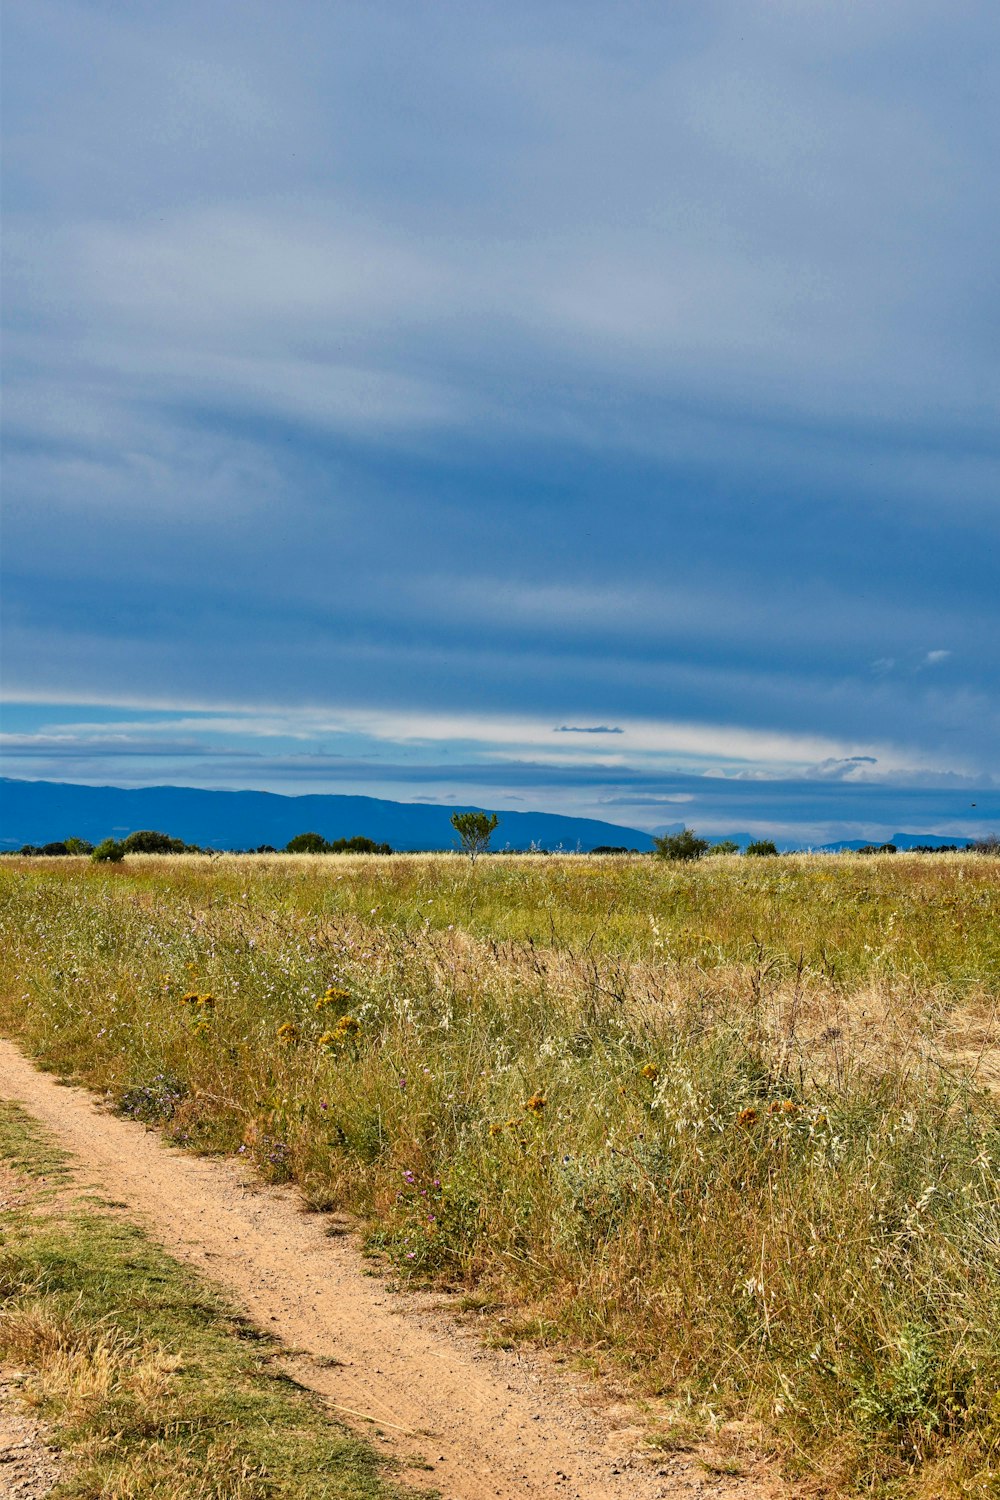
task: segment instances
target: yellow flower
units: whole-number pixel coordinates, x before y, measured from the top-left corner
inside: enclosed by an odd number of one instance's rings
[[[641,1076],[651,1082],[655,1082],[659,1076],[659,1070],[656,1064],[649,1062],[644,1065],[640,1070]]]
[[[277,1035],[280,1040],[291,1043],[297,1041],[300,1035],[299,1028],[292,1022],[287,1021],[278,1026],[277,1031]]]
[[[183,1005],[196,1005],[199,1000],[198,992],[188,992],[181,996],[179,1004]]]
[[[334,1032],[325,1032],[319,1037],[317,1045],[322,1048],[328,1048],[336,1044],[339,1039]]]
[[[350,993],[345,989],[341,987],[330,986],[315,1003],[316,1012],[329,1007],[347,1004],[351,998]]]
[[[336,1030],[343,1038],[349,1035],[356,1035],[360,1032],[361,1028],[359,1021],[353,1016],[348,1015],[340,1018],[337,1023]]]
[[[216,998],[210,993],[197,996],[197,1004],[199,1008],[210,1010],[214,1009],[216,1002]]]
[[[203,1037],[211,1033],[211,1025],[207,1019],[199,1019],[192,1029],[194,1037]]]
[[[504,1128],[503,1124],[494,1121],[489,1128],[489,1134],[494,1137],[502,1133]]]
[[[750,1107],[745,1107],[738,1112],[737,1119],[737,1123],[744,1127],[750,1127],[757,1123],[759,1117],[757,1109]]]
[[[525,1103],[525,1109],[530,1112],[537,1114],[541,1113],[546,1106],[547,1102],[546,1096],[542,1092],[537,1092]]]

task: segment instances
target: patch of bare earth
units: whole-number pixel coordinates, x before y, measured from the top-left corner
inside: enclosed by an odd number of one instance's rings
[[[586,1377],[569,1374],[536,1352],[486,1350],[473,1330],[457,1321],[447,1297],[398,1294],[361,1256],[354,1233],[330,1234],[329,1220],[302,1212],[292,1191],[261,1186],[235,1162],[193,1157],[164,1146],[156,1133],[107,1113],[82,1089],[62,1086],[33,1067],[11,1043],[0,1041],[0,1096],[21,1104],[74,1154],[87,1181],[128,1209],[171,1254],[209,1274],[255,1322],[283,1341],[289,1373],[326,1399],[333,1413],[400,1458],[405,1478],[450,1500],[547,1500],[553,1496],[590,1500],[663,1500],[698,1495],[710,1500],[767,1500],[788,1493],[749,1446],[740,1454],[738,1432],[730,1432],[722,1449],[657,1452],[649,1445],[650,1429],[638,1407]]]
[[[48,1495],[59,1477],[58,1453],[48,1442],[44,1429],[25,1407],[20,1398],[20,1388],[27,1377],[24,1373],[0,1367],[0,1496],[5,1500],[39,1500]]]

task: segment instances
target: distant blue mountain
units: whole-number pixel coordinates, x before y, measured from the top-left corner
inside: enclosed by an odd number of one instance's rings
[[[96,843],[109,836],[121,838],[138,829],[154,829],[191,843],[218,849],[244,849],[269,844],[280,849],[299,832],[317,832],[329,841],[361,835],[401,851],[453,849],[457,841],[449,820],[456,807],[396,802],[368,797],[325,794],[291,796],[255,791],[223,791],[168,786],[132,789],[0,778],[0,849],[15,849],[29,843],[39,845],[75,836]],[[532,846],[588,851],[603,844],[645,851],[653,849],[653,838],[644,832],[603,821],[538,812],[502,812],[492,846],[526,850]]]

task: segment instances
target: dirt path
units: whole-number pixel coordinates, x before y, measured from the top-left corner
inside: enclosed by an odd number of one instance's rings
[[[667,1453],[659,1464],[635,1452],[643,1435],[626,1407],[594,1409],[594,1386],[561,1374],[536,1357],[489,1352],[441,1310],[443,1299],[394,1294],[360,1256],[352,1235],[330,1238],[322,1216],[302,1214],[291,1191],[257,1185],[232,1161],[198,1158],[164,1146],[156,1134],[101,1110],[87,1091],[60,1085],[34,1068],[10,1042],[0,1041],[0,1096],[20,1103],[78,1158],[85,1176],[136,1216],[169,1252],[211,1275],[259,1325],[270,1330],[290,1348],[289,1368],[298,1380],[326,1397],[341,1418],[373,1435],[373,1422],[388,1446],[406,1460],[427,1460],[419,1482],[450,1500],[547,1500],[555,1495],[588,1500],[654,1500],[699,1494],[717,1500],[753,1500],[775,1493],[770,1482],[712,1474],[690,1453]]]

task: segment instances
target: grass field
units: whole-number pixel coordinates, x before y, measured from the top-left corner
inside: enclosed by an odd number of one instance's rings
[[[400,1492],[383,1480],[384,1467],[372,1450],[331,1421],[318,1402],[273,1367],[273,1343],[238,1317],[215,1288],[154,1246],[138,1229],[71,1184],[70,1163],[25,1114],[0,1103],[0,1158],[8,1165],[2,1185],[7,1203],[0,1217],[0,1360],[25,1372],[23,1398],[50,1424],[63,1452],[62,1475],[54,1495],[63,1500],[255,1500],[390,1500]]]
[[[122,867],[5,858],[0,866],[1,1024],[49,1068],[84,1079],[192,1149],[243,1152],[271,1179],[296,1181],[311,1206],[352,1209],[403,1275],[456,1283],[518,1311],[506,1326],[592,1354],[699,1419],[744,1416],[776,1436],[788,1466],[830,1488],[926,1497],[995,1495],[1000,1467],[1000,1151],[997,1000],[1000,995],[1000,864],[974,855],[715,858],[684,866],[643,858],[431,857],[131,858]]]

